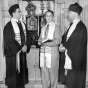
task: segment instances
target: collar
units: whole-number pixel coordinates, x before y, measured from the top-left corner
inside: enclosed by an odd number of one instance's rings
[[[14,18],[11,19],[15,21],[18,22],[18,20]]]
[[[49,26],[53,24],[54,22],[52,20],[52,22],[45,24],[48,25],[49,25]]]
[[[78,23],[80,21],[79,17],[78,19],[76,19],[72,22],[74,23]]]

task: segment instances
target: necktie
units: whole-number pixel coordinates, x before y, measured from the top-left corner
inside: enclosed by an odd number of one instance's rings
[[[72,21],[70,24],[70,28],[73,23]]]
[[[67,31],[67,35],[69,31],[69,30],[73,23],[72,21],[69,25],[69,27]],[[68,36],[66,39],[67,42],[68,38]]]
[[[73,23],[72,21],[69,25],[68,32],[70,28],[71,27]]]
[[[47,38],[49,28],[49,24],[48,24],[45,31],[45,38]]]
[[[21,39],[21,44],[24,45],[25,43],[25,35],[24,34],[22,25],[20,21],[17,22],[17,23],[19,27]]]
[[[72,21],[69,25],[70,25],[68,29],[69,30],[73,23]]]

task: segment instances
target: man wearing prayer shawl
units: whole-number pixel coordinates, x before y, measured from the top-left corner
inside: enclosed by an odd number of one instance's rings
[[[25,84],[28,83],[28,70],[27,66],[26,57],[27,52],[29,52],[30,47],[31,43],[30,36],[27,35],[27,32],[26,25],[21,21],[18,20],[21,18],[21,12],[20,8],[18,4],[15,4],[13,5],[9,8],[9,13],[11,16],[11,20],[5,25],[3,33],[4,37],[4,54],[6,58],[6,81],[5,79],[6,84],[8,87],[9,88],[24,88]]]
[[[60,65],[60,77],[59,75],[60,80],[58,81],[63,82],[65,83],[67,87],[65,88],[85,88],[86,78],[86,71],[87,55],[87,29],[83,22],[81,21],[79,16],[82,10],[82,7],[77,3],[73,4],[72,3],[69,7],[68,16],[69,21],[71,22],[69,27],[67,31],[63,36],[62,41],[62,43],[59,48],[61,52]]]
[[[41,45],[40,52],[40,63],[41,71],[42,75],[41,73],[42,80],[42,84],[43,88],[57,88],[58,79],[58,75],[59,61],[59,51],[58,47],[61,42],[61,30],[59,26],[55,24],[54,20],[53,22],[54,15],[53,11],[49,10],[47,12],[46,10],[45,17],[47,22],[46,24],[42,29],[41,34],[39,40],[39,42],[37,42]]]

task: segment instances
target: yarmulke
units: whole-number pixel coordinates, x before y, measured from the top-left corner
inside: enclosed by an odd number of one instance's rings
[[[19,5],[17,4],[12,5],[9,9],[9,14],[11,15],[18,7],[19,9]]]
[[[72,3],[69,7],[69,11],[72,11],[78,13],[80,16],[80,12],[81,13],[83,8],[77,3],[73,4]]]

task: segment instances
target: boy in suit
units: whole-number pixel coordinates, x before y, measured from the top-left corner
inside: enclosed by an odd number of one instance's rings
[[[54,23],[53,18],[54,18],[54,14],[53,11],[49,10],[45,12],[45,18],[47,23],[46,24],[42,29],[38,44],[41,45],[40,52],[40,64],[42,75],[42,84],[43,88],[57,88],[58,78],[58,74],[59,58],[59,51],[58,47],[61,42],[61,36],[60,27]]]

